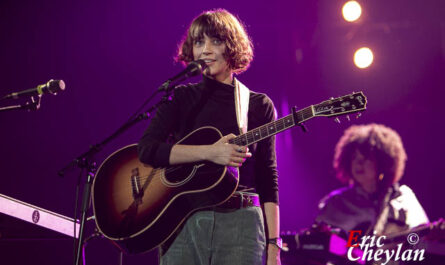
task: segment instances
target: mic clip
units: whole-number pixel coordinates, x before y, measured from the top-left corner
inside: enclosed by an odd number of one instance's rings
[[[33,110],[37,110],[40,109],[40,105],[42,96],[41,94],[37,96],[38,98],[37,102],[34,97],[35,96],[31,96],[31,104],[30,102],[26,102],[24,105],[24,109],[27,109],[29,111]]]
[[[158,89],[158,91],[164,91],[168,93],[179,83],[193,76],[195,76],[202,73],[207,66],[204,60],[197,60],[189,63],[185,69],[181,72],[180,73],[164,82]]]

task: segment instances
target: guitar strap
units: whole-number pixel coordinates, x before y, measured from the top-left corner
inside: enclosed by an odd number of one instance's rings
[[[248,116],[249,102],[250,92],[248,88],[238,80],[239,79],[234,78],[234,82],[235,88],[234,92],[235,94],[235,105],[237,121],[238,126],[240,134],[246,133],[247,132],[248,120]]]
[[[239,130],[240,134],[246,133],[247,132],[248,120],[248,114],[249,102],[250,92],[248,88],[238,80],[239,79],[234,78],[234,83],[235,87],[234,91],[235,95],[235,104],[237,123]],[[240,174],[238,166],[236,169],[238,171],[238,175],[240,178]]]

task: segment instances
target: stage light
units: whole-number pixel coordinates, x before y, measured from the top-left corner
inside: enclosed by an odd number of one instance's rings
[[[348,1],[343,5],[342,12],[343,16],[346,21],[351,22],[356,21],[361,15],[361,11],[362,13],[361,7],[359,3],[355,1]]]
[[[355,52],[354,57],[354,61],[355,65],[359,68],[366,68],[370,66],[372,64],[373,60],[373,55],[372,51],[368,48],[366,47],[362,47]]]

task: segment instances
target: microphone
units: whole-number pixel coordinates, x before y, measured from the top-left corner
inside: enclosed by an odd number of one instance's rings
[[[171,83],[175,82],[179,82],[184,80],[190,77],[195,76],[202,73],[205,69],[207,66],[204,60],[197,60],[189,63],[185,69],[178,74],[171,78],[166,81],[162,86],[158,88],[159,91],[166,90],[169,88]]]
[[[11,98],[15,99],[26,96],[30,96],[46,94],[51,94],[56,95],[58,91],[64,90],[65,88],[65,84],[63,80],[56,80],[50,79],[47,83],[39,85],[37,87],[25,90],[19,92],[15,92],[7,95],[2,99],[7,99]]]

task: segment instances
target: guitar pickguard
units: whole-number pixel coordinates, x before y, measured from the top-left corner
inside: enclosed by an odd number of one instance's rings
[[[161,177],[161,179],[164,184],[165,185],[169,187],[179,187],[179,186],[187,184],[187,182],[191,180],[196,174],[199,168],[203,167],[205,165],[202,163],[200,164],[186,166],[182,166],[172,167],[166,168]]]

